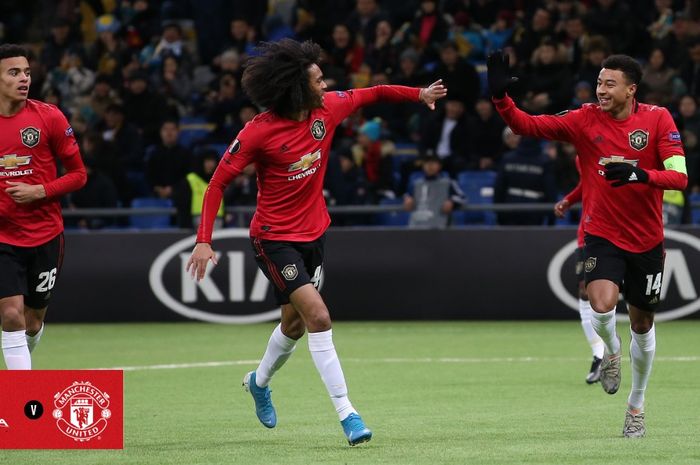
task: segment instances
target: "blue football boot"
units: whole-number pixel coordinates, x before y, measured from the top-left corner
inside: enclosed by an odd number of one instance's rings
[[[271,391],[267,385],[265,388],[258,387],[255,381],[256,376],[255,370],[246,374],[243,380],[243,386],[246,391],[251,393],[255,403],[256,410],[256,414],[260,422],[267,428],[272,428],[276,426],[277,419],[275,409],[271,400]]]
[[[365,425],[360,416],[356,413],[351,413],[348,417],[341,421],[342,427],[350,445],[353,446],[370,440],[372,436],[372,432]]]

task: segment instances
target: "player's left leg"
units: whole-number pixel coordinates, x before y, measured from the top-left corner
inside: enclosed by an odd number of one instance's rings
[[[295,290],[290,296],[290,300],[305,321],[308,332],[308,343],[310,352],[315,365],[324,383],[340,419],[342,427],[350,445],[354,445],[371,440],[372,432],[367,428],[350,401],[343,371],[333,342],[330,316],[327,308],[316,288],[310,283]]]
[[[25,305],[24,308],[24,313],[26,325],[26,339],[30,353],[32,352],[39,342],[44,332],[44,320],[48,306],[40,309],[35,309]]]
[[[623,433],[625,437],[637,438],[645,436],[644,409],[645,392],[653,364],[656,344],[654,321],[654,314],[660,302],[661,289],[665,254],[662,243],[653,249],[644,253],[630,254],[628,260],[629,266],[625,278],[626,298],[628,302],[631,330],[631,340],[630,349],[632,376],[632,385],[629,397]]]
[[[643,437],[646,431],[644,419],[644,404],[645,392],[652,367],[656,344],[654,321],[654,313],[642,310],[630,304],[629,310],[631,325],[631,338],[630,351],[632,375],[632,385],[628,400],[628,404],[623,432],[624,437]]]

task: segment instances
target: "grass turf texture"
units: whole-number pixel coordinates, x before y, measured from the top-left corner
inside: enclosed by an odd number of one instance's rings
[[[623,339],[623,379],[620,391],[613,397],[604,393],[598,384],[589,386],[583,381],[590,363],[590,353],[579,325],[573,322],[495,322],[335,323],[334,339],[346,376],[352,400],[375,435],[371,442],[354,448],[348,446],[329,398],[309,356],[305,337],[271,385],[278,414],[278,426],[270,431],[258,423],[251,398],[240,386],[244,373],[255,368],[274,325],[228,326],[191,323],[169,324],[71,325],[49,324],[34,357],[35,369],[135,367],[125,373],[125,447],[123,451],[0,451],[0,464],[104,465],[306,464],[700,464],[697,436],[700,429],[700,321],[660,323],[657,328],[657,357],[647,394],[647,437],[641,440],[623,439],[621,433],[627,396],[630,386],[629,329],[621,324],[618,328]],[[226,362],[222,366],[149,369],[136,368],[155,365],[212,362]]]

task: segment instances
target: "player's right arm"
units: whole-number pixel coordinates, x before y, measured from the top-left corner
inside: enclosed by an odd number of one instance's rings
[[[519,109],[506,93],[508,86],[518,79],[510,75],[509,62],[508,56],[501,51],[496,51],[489,56],[487,61],[489,86],[492,94],[492,99],[498,112],[514,133],[543,139],[573,142],[585,117],[585,113],[581,110],[567,111],[554,115],[530,115]]]
[[[202,211],[195,247],[186,267],[186,271],[191,273],[191,276],[199,281],[204,278],[208,262],[212,261],[216,266],[217,262],[216,255],[211,246],[214,223],[226,188],[237,175],[241,173],[246,166],[252,162],[257,150],[254,141],[259,140],[259,136],[254,135],[249,123],[238,135],[225,152],[219,164],[210,181],[204,196]]]

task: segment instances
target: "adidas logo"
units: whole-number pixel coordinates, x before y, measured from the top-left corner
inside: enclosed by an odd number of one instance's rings
[[[638,179],[637,174],[633,172],[630,176],[628,180],[629,181],[637,181]]]

